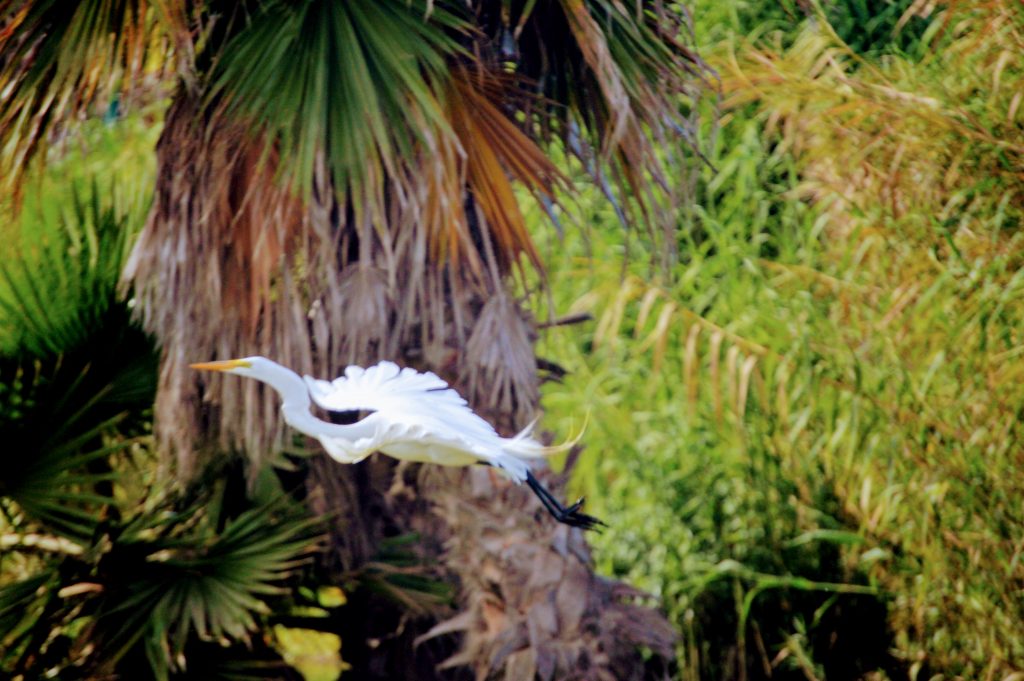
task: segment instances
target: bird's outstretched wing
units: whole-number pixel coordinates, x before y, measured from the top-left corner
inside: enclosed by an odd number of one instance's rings
[[[471,445],[483,444],[499,436],[490,424],[471,410],[465,400],[441,378],[430,372],[422,373],[410,368],[401,368],[391,361],[384,361],[367,368],[348,366],[343,375],[331,382],[304,376],[311,397],[318,406],[329,411],[375,411],[387,415],[389,421],[420,428],[427,433],[446,438],[455,436]]]

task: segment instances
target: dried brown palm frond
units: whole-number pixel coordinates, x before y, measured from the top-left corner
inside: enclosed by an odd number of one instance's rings
[[[460,382],[466,386],[469,399],[474,403],[484,405],[492,423],[511,432],[523,427],[534,417],[539,399],[536,358],[534,352],[536,334],[533,321],[515,300],[506,293],[498,292],[487,301],[480,311],[459,363],[463,378]]]
[[[292,300],[306,295],[280,266],[287,252],[294,252],[301,232],[309,253],[317,254],[311,240],[320,237],[315,247],[330,247],[333,238],[325,229],[317,233],[298,201],[273,183],[270,172],[260,161],[260,149],[248,141],[241,127],[217,115],[205,125],[196,101],[183,94],[168,113],[166,126],[157,150],[160,169],[157,195],[147,224],[125,268],[124,279],[133,283],[144,325],[163,339],[161,384],[156,407],[158,422],[175,424],[158,430],[163,447],[176,452],[183,474],[194,470],[191,452],[200,432],[212,424],[199,422],[199,411],[181,412],[181,403],[200,404],[198,389],[186,367],[200,347],[205,354],[278,350],[276,346],[302,348],[298,358],[311,361],[305,323],[296,324]],[[230,386],[219,397],[220,409],[245,414],[248,422],[234,424],[254,438],[253,448],[266,447],[279,432],[273,403],[252,386]],[[220,428],[219,446],[234,444],[234,431]],[[323,264],[312,258],[307,264],[312,269]]]
[[[539,256],[529,234],[513,190],[512,180],[518,181],[535,195],[554,201],[556,190],[568,188],[568,181],[538,145],[509,119],[487,95],[488,90],[492,93],[499,87],[487,73],[459,71],[452,81],[452,88],[447,98],[452,127],[466,155],[465,184],[488,227],[487,236],[492,242],[486,245],[503,274],[509,272],[520,254],[525,254],[533,268],[543,270]]]
[[[568,153],[578,158],[585,170],[613,202],[624,228],[647,226],[649,238],[659,245],[666,265],[675,258],[675,210],[689,198],[695,178],[687,170],[688,159],[699,155],[695,138],[697,103],[716,78],[712,70],[683,43],[689,31],[686,10],[680,5],[653,0],[627,5],[611,0],[562,0],[550,3],[512,3],[505,12],[494,12],[496,3],[474,2],[485,31],[494,43],[510,46],[518,76],[537,84],[536,91],[544,97],[526,108],[529,113],[540,115],[539,134],[543,140],[559,139]],[[696,154],[678,155],[682,147],[689,147]]]

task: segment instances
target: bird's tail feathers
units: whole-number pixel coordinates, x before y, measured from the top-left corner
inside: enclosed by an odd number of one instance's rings
[[[508,452],[504,452],[490,459],[491,464],[505,471],[509,477],[517,483],[522,483],[527,480],[530,469],[530,462],[526,459],[518,455]]]
[[[563,443],[555,445],[545,445],[536,440],[533,436],[533,431],[539,419],[535,419],[515,436],[505,441],[503,451],[518,457],[535,458],[544,457],[568,451],[581,440],[589,419],[589,411],[583,425],[576,435]]]

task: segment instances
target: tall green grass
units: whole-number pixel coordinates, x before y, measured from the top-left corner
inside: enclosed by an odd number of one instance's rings
[[[682,632],[681,678],[855,678],[868,672],[894,677],[1016,678],[1024,662],[1024,497],[1020,417],[1024,412],[1021,218],[1019,122],[1021,63],[1018,36],[1002,4],[967,3],[933,19],[951,30],[933,32],[928,53],[914,58],[859,56],[819,19],[784,39],[745,43],[735,35],[718,59],[727,99],[710,169],[703,170],[694,221],[682,226],[681,265],[654,283],[640,248],[624,273],[618,259],[625,248],[595,200],[589,243],[571,238],[548,246],[554,306],[559,313],[589,310],[597,318],[589,326],[546,330],[539,353],[571,370],[563,384],[546,387],[547,424],[563,432],[587,410],[591,419],[574,482],[611,527],[594,540],[601,569],[625,577],[659,595]]]
[[[685,677],[736,677],[750,667],[774,666],[774,676],[803,675],[802,664],[828,657],[819,650],[824,632],[857,638],[865,627],[884,636],[861,656],[876,664],[885,647],[884,609],[877,605],[866,568],[879,554],[847,519],[825,473],[836,448],[808,457],[803,439],[823,426],[821,414],[840,410],[843,394],[815,395],[810,406],[804,404],[820,381],[806,328],[828,315],[828,302],[787,283],[789,272],[772,269],[776,261],[813,267],[821,260],[820,216],[808,206],[785,196],[786,185],[795,181],[792,162],[764,148],[761,123],[748,117],[725,120],[713,158],[719,172],[702,181],[699,217],[680,244],[684,257],[671,282],[651,283],[646,276],[648,262],[634,254],[625,280],[619,258],[623,247],[613,229],[594,228],[589,243],[568,241],[550,249],[555,307],[561,312],[591,311],[597,318],[588,328],[554,328],[545,333],[538,352],[571,371],[562,385],[549,385],[545,391],[546,423],[565,433],[588,411],[587,446],[573,477],[594,512],[608,519],[611,528],[594,540],[600,567],[660,596],[684,635],[681,656]],[[843,547],[856,549],[856,557],[842,556]]]

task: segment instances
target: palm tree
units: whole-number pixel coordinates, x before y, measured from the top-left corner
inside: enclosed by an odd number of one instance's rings
[[[680,6],[658,0],[512,0],[271,0],[243,2],[42,1],[2,0],[0,6],[0,167],[16,200],[24,172],[82,114],[107,103],[167,99],[153,208],[123,272],[143,325],[161,346],[155,413],[157,444],[180,481],[193,480],[224,450],[244,452],[253,481],[285,444],[274,398],[254,383],[197,376],[186,368],[193,361],[253,354],[268,355],[302,372],[328,377],[345,365],[389,358],[446,376],[500,429],[511,433],[532,419],[538,407],[537,325],[511,289],[544,269],[524,222],[517,186],[559,224],[564,198],[576,182],[594,181],[627,225],[645,226],[640,235],[659,244],[667,262],[674,258],[673,207],[680,199],[681,139],[692,139],[698,96],[709,74],[699,58],[685,47],[687,17]],[[343,634],[348,655],[372,638],[375,670],[381,678],[423,677],[431,663],[474,670],[477,676],[641,678],[671,656],[675,635],[628,587],[594,576],[583,536],[542,521],[524,491],[499,483],[486,472],[401,467],[383,459],[345,468],[318,456],[310,460],[300,494],[315,513],[334,519],[330,545],[319,562],[334,580],[366,567],[395,536],[416,536],[414,555],[458,589],[457,613],[438,624],[439,612],[381,605],[372,630]],[[640,649],[656,653],[645,670]]]

